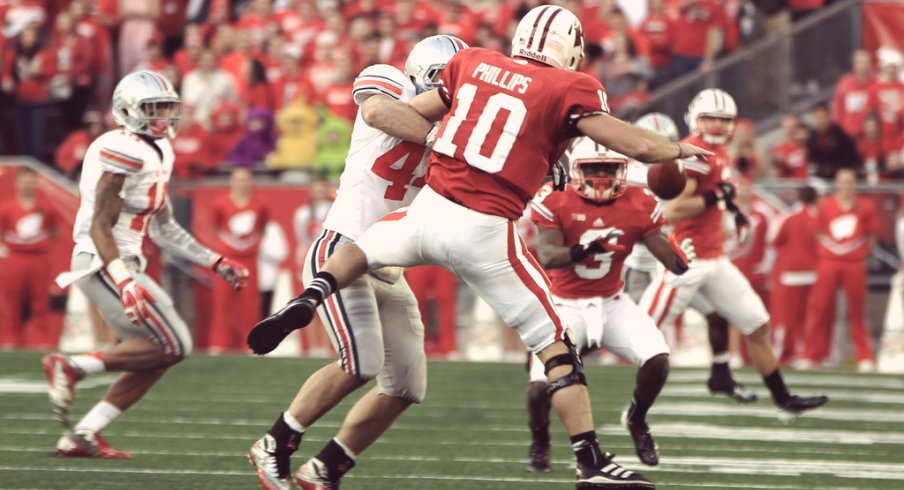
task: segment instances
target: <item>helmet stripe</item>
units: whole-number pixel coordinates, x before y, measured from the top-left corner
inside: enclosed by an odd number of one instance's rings
[[[532,31],[527,44],[527,48],[530,49],[534,39],[538,26],[543,15],[551,6],[545,6],[538,14],[533,25]]]
[[[449,36],[444,36],[445,38],[452,46],[453,53],[457,53],[459,50],[459,48],[453,37]]]
[[[561,8],[557,8],[548,19],[543,29],[540,39],[538,47],[538,51],[542,51],[545,45],[549,30],[552,24],[554,19],[563,9]]]

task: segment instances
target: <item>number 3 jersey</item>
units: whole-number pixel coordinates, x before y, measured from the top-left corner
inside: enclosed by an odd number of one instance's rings
[[[629,186],[623,195],[614,200],[598,203],[584,199],[569,185],[564,192],[554,192],[550,184],[545,184],[531,203],[531,219],[540,227],[556,229],[562,233],[564,246],[589,243],[614,229],[624,233],[612,242],[624,246],[626,250],[592,255],[573,265],[562,268],[551,268],[546,270],[551,282],[551,294],[565,298],[610,297],[618,293],[623,288],[622,269],[626,258],[632,251],[634,244],[650,234],[658,232],[663,224],[661,204],[647,190],[639,187]]]
[[[423,185],[428,151],[423,145],[400,140],[366,124],[359,110],[355,121],[350,145],[336,198],[323,224],[323,228],[334,230],[354,241],[374,223],[387,214],[409,204]],[[416,89],[400,70],[388,65],[373,65],[363,70],[354,82],[353,91],[354,101],[360,106],[368,96],[383,95],[406,102],[416,95]]]
[[[479,48],[472,48],[456,53],[441,73],[442,85],[439,94],[450,110],[443,120],[427,173],[427,182],[438,194],[476,211],[515,220],[520,218],[527,204],[541,186],[552,165],[563,153],[572,138],[580,135],[576,128],[577,121],[583,117],[609,113],[605,92],[599,81],[583,73],[567,71],[522,58],[510,58],[498,52]]]
[[[103,172],[126,175],[121,194],[123,201],[122,210],[113,229],[113,235],[121,256],[132,255],[141,255],[142,242],[151,219],[165,204],[166,190],[173,169],[174,155],[168,139],[146,140],[123,129],[116,129],[100,135],[87,149],[79,185],[80,204],[74,224],[73,235],[75,243],[73,254],[86,252],[96,254],[95,245],[89,234],[95,206],[97,184]]]

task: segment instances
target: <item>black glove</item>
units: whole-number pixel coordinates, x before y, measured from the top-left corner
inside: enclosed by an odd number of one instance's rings
[[[716,188],[722,193],[722,199],[726,201],[732,201],[736,195],[736,190],[734,185],[728,182],[720,182],[716,184]]]
[[[568,164],[561,159],[553,164],[551,171],[553,182],[553,189],[556,191],[564,191],[571,179],[568,170]]]

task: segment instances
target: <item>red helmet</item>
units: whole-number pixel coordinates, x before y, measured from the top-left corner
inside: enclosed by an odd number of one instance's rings
[[[597,202],[605,202],[621,196],[627,190],[627,169],[628,157],[605,147],[585,136],[574,140],[570,149],[566,154],[570,164],[572,180],[571,184],[582,197]]]

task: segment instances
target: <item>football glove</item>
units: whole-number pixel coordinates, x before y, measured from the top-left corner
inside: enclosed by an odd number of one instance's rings
[[[610,252],[626,251],[626,247],[613,242],[619,237],[625,235],[622,231],[612,229],[605,235],[597,238],[586,245],[586,249],[589,255]]]
[[[224,256],[220,256],[214,263],[212,267],[213,271],[230,284],[234,290],[238,291],[246,285],[250,274],[248,269],[242,264],[232,260]]]
[[[432,148],[437,138],[439,130],[440,125],[438,123],[433,125],[426,135],[424,145],[428,148]]]
[[[156,301],[154,297],[144,288],[132,279],[128,278],[117,285],[119,291],[121,303],[129,320],[134,324],[139,326],[150,317],[150,304]]]
[[[734,185],[728,182],[722,182],[716,183],[716,187],[721,194],[721,198],[726,201],[732,201],[736,195],[736,189]]]
[[[677,262],[678,268],[682,273],[688,271],[689,265],[696,257],[695,249],[691,238],[686,238],[679,244],[676,239],[675,236],[670,234],[668,238],[669,243],[676,255],[678,260]]]
[[[735,222],[736,234],[738,242],[743,243],[745,242],[748,236],[750,227],[750,223],[747,217],[743,213],[739,211],[735,211],[734,220]]]
[[[571,180],[568,169],[567,163],[560,159],[553,164],[552,169],[553,190],[558,191],[564,191],[567,185]]]

